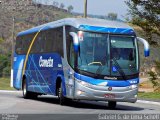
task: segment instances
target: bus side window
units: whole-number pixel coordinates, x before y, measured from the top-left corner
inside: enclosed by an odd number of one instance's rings
[[[53,35],[52,30],[48,30],[50,31],[45,31],[44,34],[45,38],[44,36],[44,41],[46,42],[45,47],[45,52],[52,52],[53,44],[52,33]]]
[[[67,28],[66,40],[67,54],[67,59],[69,64],[73,69],[74,67],[74,52],[73,43],[73,39],[69,34],[69,32]]]
[[[56,31],[56,42],[54,43],[58,43],[57,46],[57,51],[63,58],[63,29],[61,28],[57,28]]]
[[[39,41],[39,45],[40,43],[39,50],[40,48],[39,52],[42,53],[46,52],[45,49],[45,47],[47,43],[46,35],[44,31],[43,33],[40,34]]]
[[[44,51],[50,53],[57,53],[61,56],[63,57],[64,56],[63,53],[63,28],[53,28],[55,29],[51,29],[47,31],[44,31],[43,36],[45,37],[43,38],[45,49]]]
[[[44,50],[43,46],[44,42],[43,44],[43,35],[41,32],[37,37],[34,43],[33,44],[32,49],[31,47],[31,51],[32,55],[34,52],[34,54],[39,53],[43,53],[44,52],[43,48]],[[30,45],[32,40],[34,36],[35,35],[29,35],[29,39],[27,40],[27,44]],[[28,49],[28,48],[27,47],[27,49]]]
[[[77,32],[77,29],[73,27],[69,26],[65,26],[66,34],[66,44],[67,56],[67,60],[69,64],[73,69],[74,67],[75,55],[73,43],[73,39],[71,35],[68,33],[75,31],[73,32]]]

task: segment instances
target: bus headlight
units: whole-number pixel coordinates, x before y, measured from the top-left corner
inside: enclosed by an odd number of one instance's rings
[[[134,89],[138,87],[137,84],[134,84],[129,87],[132,89]]]
[[[89,83],[79,80],[77,80],[77,82],[86,87],[90,87],[93,86]]]
[[[86,93],[85,92],[80,90],[78,90],[77,93],[78,95],[82,95]]]

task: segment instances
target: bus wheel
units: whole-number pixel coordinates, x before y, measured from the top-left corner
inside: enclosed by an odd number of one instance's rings
[[[23,80],[23,85],[22,83],[23,87],[22,85],[23,98],[24,98],[26,99],[31,98],[31,93],[28,91],[27,90],[26,80]]]
[[[108,101],[108,107],[111,109],[115,109],[116,107],[117,102],[113,101]]]
[[[60,105],[64,105],[65,103],[65,97],[63,95],[63,91],[62,82],[60,86],[58,89],[58,96]]]

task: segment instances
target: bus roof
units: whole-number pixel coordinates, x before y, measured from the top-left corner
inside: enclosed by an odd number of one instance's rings
[[[107,33],[120,34],[133,34],[131,35],[135,34],[133,29],[129,26],[126,24],[122,22],[106,20],[91,18],[66,18],[64,19],[63,19],[52,22],[35,27],[32,28],[25,31],[23,31],[19,33],[18,32],[18,36],[29,34],[37,32],[41,30],[47,30],[52,28],[61,27],[59,26],[69,25],[74,27],[80,30],[88,31],[99,32]]]

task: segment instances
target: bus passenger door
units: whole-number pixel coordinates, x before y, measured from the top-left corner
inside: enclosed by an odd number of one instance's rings
[[[74,80],[74,68],[75,54],[73,41],[73,37],[71,35],[67,35],[67,39],[66,42],[67,40],[66,46],[67,44],[67,58],[65,58],[69,60],[64,60],[63,63],[64,67],[65,65],[64,73],[66,85],[66,91],[67,97],[72,98],[74,98],[74,89],[75,85]]]

